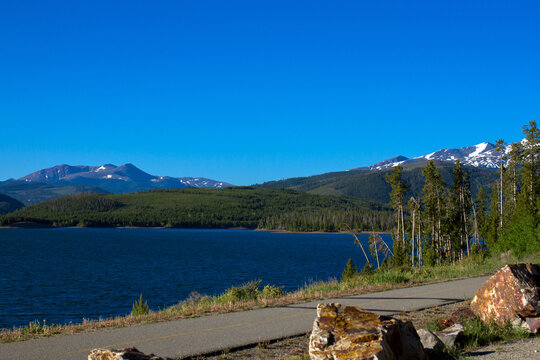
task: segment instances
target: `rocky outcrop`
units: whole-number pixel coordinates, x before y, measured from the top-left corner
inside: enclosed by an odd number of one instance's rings
[[[487,322],[493,321],[502,326],[509,322],[516,326],[522,326],[526,328],[531,332],[536,333],[540,325],[540,265],[534,264],[517,264],[513,265],[507,265],[486,281],[482,287],[477,291],[471,303],[471,309],[482,321]]]
[[[95,349],[91,350],[88,356],[88,360],[169,360],[171,359],[156,356],[153,354],[145,354],[133,347],[119,350]]]
[[[403,322],[393,318],[380,316],[374,313],[351,306],[346,306],[342,308],[340,304],[318,304],[317,313],[309,343],[309,353],[312,360],[369,359],[387,360],[392,359],[427,359],[422,345],[414,327],[411,322]]]

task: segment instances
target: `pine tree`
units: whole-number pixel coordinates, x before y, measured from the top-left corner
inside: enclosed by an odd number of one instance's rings
[[[425,179],[425,184],[422,191],[423,196],[422,201],[425,204],[424,217],[429,227],[427,230],[429,239],[431,240],[428,249],[433,252],[433,257],[434,261],[441,260],[443,255],[442,236],[443,214],[443,210],[445,206],[445,184],[441,176],[439,171],[431,159],[422,171],[422,173]]]
[[[352,258],[349,258],[345,268],[344,269],[341,275],[341,279],[340,282],[345,282],[353,278],[357,273],[357,268],[354,264],[352,260]]]
[[[476,238],[476,244],[479,245],[479,240],[480,238],[484,239],[484,245],[487,238],[488,228],[489,228],[488,221],[488,210],[487,206],[488,200],[487,194],[485,192],[483,187],[480,187],[473,208],[475,210],[476,226],[477,237]]]
[[[452,247],[455,252],[459,251],[460,258],[463,258],[463,251],[466,250],[468,256],[470,254],[469,231],[470,226],[469,221],[471,209],[471,201],[470,184],[468,175],[463,169],[459,160],[456,160],[456,164],[453,171],[454,177],[453,185],[450,198],[450,215],[449,228],[452,241]]]
[[[526,141],[525,148],[523,152],[523,191],[525,191],[529,200],[530,211],[535,211],[536,200],[538,199],[540,188],[540,175],[539,177],[540,169],[540,132],[534,120],[531,120],[528,125],[523,125],[523,133],[525,136]]]
[[[391,198],[391,203],[396,213],[397,229],[395,233],[395,240],[400,241],[403,246],[405,245],[404,213],[404,204],[405,195],[409,188],[407,184],[402,180],[402,174],[403,168],[399,165],[393,168],[391,173],[386,174],[386,181],[390,184],[391,188],[390,196]]]
[[[489,213],[486,219],[485,230],[485,234],[486,236],[485,241],[488,248],[492,249],[498,241],[500,236],[501,230],[499,226],[500,222],[499,197],[499,189],[498,184],[493,184],[490,199],[490,208]]]
[[[505,208],[506,219],[510,218],[514,212],[517,204],[518,191],[521,183],[520,172],[520,167],[522,166],[523,154],[523,145],[519,142],[511,143],[511,148],[508,156],[509,162],[508,160],[507,170],[505,174],[505,189],[507,196]]]
[[[499,228],[502,229],[503,225],[503,211],[504,207],[503,200],[503,187],[504,189],[503,181],[503,177],[505,168],[504,166],[504,162],[506,158],[505,152],[506,146],[505,142],[501,139],[496,141],[495,146],[496,151],[499,152],[499,170],[500,178],[498,186],[499,192],[499,199],[498,197],[499,205]]]
[[[415,197],[410,197],[408,204],[411,215],[411,237],[410,235],[411,243],[411,266],[415,266],[415,249],[416,251],[416,257],[418,260],[418,265],[421,266],[422,256],[421,233],[421,205]]]

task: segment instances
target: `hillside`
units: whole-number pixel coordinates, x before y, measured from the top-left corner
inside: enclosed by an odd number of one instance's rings
[[[9,225],[24,221],[36,222],[48,226],[99,226],[103,227],[136,226],[152,227],[159,226],[185,228],[218,228],[239,227],[302,231],[334,231],[344,228],[343,223],[360,230],[389,230],[393,221],[393,214],[387,206],[363,200],[332,196],[323,196],[282,189],[258,189],[242,187],[220,189],[193,189],[155,190],[137,193],[112,195],[84,194],[72,195],[30,206],[0,218],[0,224]]]
[[[363,169],[329,173],[307,177],[291,178],[278,181],[273,181],[255,185],[253,187],[264,188],[285,188],[308,192],[313,194],[326,195],[346,196],[383,203],[389,203],[390,186],[384,178],[387,173],[391,172],[391,168],[376,171]],[[472,194],[476,195],[479,188],[491,186],[497,178],[497,170],[466,166],[462,166],[470,177]],[[424,185],[422,170],[426,165],[427,161],[422,161],[404,165],[403,178],[411,187],[409,195],[419,195]],[[453,180],[453,172],[454,164],[447,162],[435,161],[436,165],[440,171],[443,178],[447,185],[451,185]]]
[[[104,190],[93,186],[74,185],[70,186],[59,186],[42,183],[35,183],[15,181],[7,181],[0,184],[0,192],[9,196],[19,201],[25,205],[30,205],[71,194],[90,192],[93,193],[108,193]]]
[[[0,214],[5,214],[14,211],[23,207],[24,206],[22,203],[15,199],[6,195],[2,194],[0,194]]]

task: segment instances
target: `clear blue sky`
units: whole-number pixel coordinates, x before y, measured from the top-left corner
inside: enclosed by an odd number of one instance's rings
[[[540,114],[540,6],[538,1],[262,1],[43,1],[3,0],[0,4],[0,180],[22,176],[39,169],[63,163],[95,165],[132,163],[153,175],[202,176],[242,184],[349,169],[370,164],[399,154],[410,157],[423,155],[445,147],[460,147],[503,138],[507,141],[521,140],[521,126]]]

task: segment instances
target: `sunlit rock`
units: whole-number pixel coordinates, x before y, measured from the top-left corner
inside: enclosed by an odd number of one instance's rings
[[[170,360],[170,359],[157,356],[153,354],[145,354],[139,351],[136,348],[133,347],[119,350],[95,349],[91,350],[88,356],[88,360]]]
[[[367,359],[426,359],[424,349],[413,325],[409,322],[405,322],[389,317],[385,317],[351,306],[342,307],[338,304],[318,304],[317,313],[309,343],[309,353],[312,360]]]
[[[522,326],[526,328],[531,332],[536,333],[540,325],[540,265],[534,264],[516,264],[512,265],[507,265],[486,281],[482,287],[478,289],[471,303],[471,308],[476,315],[484,322],[495,322],[501,326],[511,323],[515,326]]]

